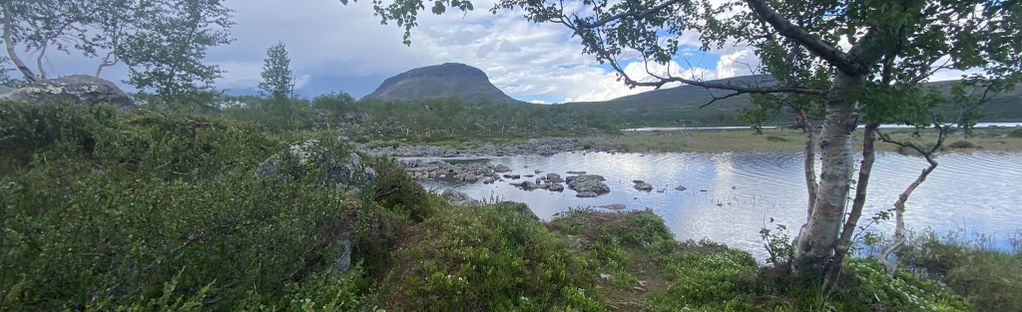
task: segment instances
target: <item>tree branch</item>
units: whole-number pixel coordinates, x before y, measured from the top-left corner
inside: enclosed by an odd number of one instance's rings
[[[576,29],[590,29],[603,26],[609,23],[625,18],[629,17],[637,19],[643,19],[649,16],[657,13],[670,6],[681,2],[681,0],[670,0],[668,1],[641,12],[637,12],[627,11],[614,15],[605,18],[592,23],[588,23],[581,20],[576,20],[575,25]]]
[[[763,0],[744,0],[759,19],[768,23],[779,33],[783,36],[792,40],[826,61],[833,66],[846,73],[853,76],[864,74],[868,68],[856,62],[847,54],[836,47],[822,40],[816,36],[793,24],[771,8]]]

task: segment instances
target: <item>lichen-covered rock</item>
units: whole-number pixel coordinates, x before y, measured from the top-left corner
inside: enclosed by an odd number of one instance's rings
[[[70,76],[33,83],[9,93],[4,96],[0,92],[0,96],[14,100],[37,103],[42,102],[66,102],[81,105],[92,105],[102,103],[110,103],[121,109],[132,110],[137,108],[130,97],[112,82],[104,79],[86,75],[73,75]]]
[[[333,183],[342,188],[358,191],[367,186],[376,178],[377,174],[375,170],[363,161],[356,152],[336,146],[332,147],[324,146],[319,140],[312,139],[303,142],[292,144],[279,153],[262,162],[257,169],[258,174],[283,178],[302,178],[305,174],[318,171],[320,183]]]

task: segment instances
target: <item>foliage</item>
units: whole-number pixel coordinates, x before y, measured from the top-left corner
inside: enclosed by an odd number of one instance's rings
[[[267,57],[264,62],[263,70],[261,74],[263,81],[259,83],[259,87],[265,95],[274,100],[280,100],[292,98],[295,85],[295,79],[290,67],[291,61],[289,57],[285,46],[283,42],[279,42],[267,49]]]
[[[356,261],[385,254],[402,224],[396,213],[376,203],[318,182],[311,173],[304,179],[277,179],[255,175],[255,167],[286,143],[273,133],[256,131],[233,120],[169,113],[115,114],[113,107],[4,103],[0,136],[13,139],[4,141],[6,157],[16,160],[18,165],[3,168],[0,198],[0,302],[3,309],[142,310],[219,310],[239,306],[273,308],[335,308],[340,311],[361,303],[366,290],[360,273],[340,274],[327,271],[338,255],[333,243],[350,228],[359,247],[354,254]],[[382,179],[391,180],[392,169],[382,171]],[[424,199],[405,198],[409,202],[432,202]]]
[[[177,0],[165,5],[167,9],[157,13],[146,20],[145,25],[154,31],[135,34],[125,39],[123,61],[130,69],[129,83],[141,90],[153,90],[155,94],[167,98],[208,90],[215,79],[220,77],[222,70],[216,65],[202,63],[208,48],[231,43],[227,29],[234,24],[231,18],[233,11],[225,7],[221,0]]]
[[[229,43],[227,30],[233,23],[230,19],[232,11],[226,8],[220,0],[130,0],[108,1],[57,0],[31,1],[18,0],[6,2],[2,5],[6,45],[21,44],[41,57],[51,48],[66,53],[76,52],[91,58],[101,58],[95,74],[100,75],[102,69],[122,62],[129,67],[131,84],[140,89],[151,89],[165,98],[205,90],[221,72],[217,66],[202,63],[207,48]],[[29,80],[47,79],[46,74],[40,61],[37,74],[26,66],[20,69]],[[9,49],[8,57],[17,62],[21,59]]]
[[[953,235],[943,237],[929,231],[913,239],[909,245],[898,253],[899,262],[909,270],[919,275],[942,281],[949,287],[968,299],[980,311],[1003,310],[1022,307],[1022,268],[1022,255],[1016,250],[1013,255],[991,250],[975,243],[962,242]]]
[[[518,310],[571,309],[589,311],[602,309],[596,295],[590,291],[586,279],[580,276],[583,264],[578,257],[569,252],[567,244],[532,218],[516,211],[513,204],[499,203],[487,206],[445,210],[441,216],[427,219],[413,243],[395,252],[392,273],[395,278],[390,305],[399,310],[426,307],[443,310]]]

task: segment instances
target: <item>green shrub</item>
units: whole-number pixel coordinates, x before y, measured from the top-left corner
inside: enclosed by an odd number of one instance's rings
[[[1022,253],[1010,254],[989,250],[958,241],[949,237],[940,237],[932,233],[927,233],[915,239],[898,253],[901,264],[920,275],[943,281],[949,287],[968,299],[979,311],[1003,310],[1007,307],[1022,307],[1022,268]]]
[[[842,309],[846,310],[855,308],[862,311],[873,310],[906,311],[968,311],[972,309],[971,305],[963,298],[955,294],[948,288],[934,281],[928,280],[900,271],[894,276],[888,275],[883,265],[874,260],[862,260],[854,259],[845,264],[845,283],[837,300],[844,301]]]
[[[973,143],[968,141],[960,140],[961,141],[956,141],[949,144],[947,148],[958,149],[965,149],[978,148],[980,147]]]
[[[395,252],[391,274],[397,278],[389,304],[396,310],[417,309],[424,307],[440,310],[544,310],[555,309],[601,310],[601,305],[588,286],[582,261],[568,249],[567,243],[537,221],[516,211],[510,204],[496,204],[491,206],[449,209],[425,221],[423,230],[415,235],[419,240],[410,243],[406,248]]]
[[[112,106],[106,105],[85,106],[66,104],[48,103],[40,104],[20,102],[0,101],[0,163],[0,172],[9,172],[26,165],[37,152],[58,142],[67,142],[80,147],[80,154],[88,155],[92,153],[98,136],[114,131],[117,126],[117,112]]]
[[[368,285],[347,283],[366,271],[349,275],[328,273],[340,253],[334,243],[350,234],[357,243],[353,261],[378,262],[379,255],[386,255],[403,225],[401,218],[376,202],[358,197],[317,181],[316,167],[299,179],[278,179],[254,174],[258,164],[285,145],[278,136],[257,131],[239,123],[217,118],[146,112],[136,115],[105,115],[103,108],[13,105],[4,107],[4,114],[34,116],[30,121],[3,131],[33,138],[32,145],[9,155],[26,161],[0,179],[0,294],[0,310],[221,310],[244,305],[261,309],[303,308],[348,310],[351,299],[363,298]],[[407,202],[424,202],[408,196]]]

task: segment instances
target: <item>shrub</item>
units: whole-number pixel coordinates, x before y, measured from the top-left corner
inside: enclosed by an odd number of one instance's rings
[[[1010,132],[1008,136],[1014,138],[1022,138],[1022,128],[1016,128]]]
[[[955,141],[948,145],[948,148],[957,149],[965,149],[978,148],[980,147],[971,142],[967,141],[959,140],[961,141]]]
[[[898,253],[899,261],[905,266],[920,275],[943,281],[951,288],[974,304],[978,311],[1002,310],[1008,307],[1022,307],[1022,268],[1022,253],[1010,254],[989,250],[958,241],[948,237],[940,237],[932,233],[927,233],[915,239]]]
[[[425,307],[440,310],[511,310],[576,309],[585,311],[598,310],[602,307],[587,284],[581,259],[571,253],[565,241],[530,217],[520,213],[508,204],[495,204],[491,206],[449,209],[425,222],[423,230],[415,235],[418,239],[394,254],[394,265],[391,274],[400,279],[394,282],[390,304],[397,310]]]

